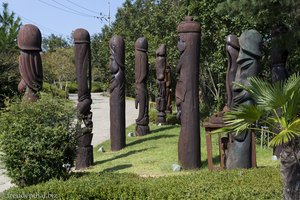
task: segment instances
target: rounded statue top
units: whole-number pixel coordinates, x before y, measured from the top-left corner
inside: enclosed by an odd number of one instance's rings
[[[116,60],[117,64],[121,66],[124,66],[125,58],[125,43],[123,37],[118,35],[114,35],[110,40],[109,42],[109,46],[111,50],[112,55],[113,55]]]
[[[183,21],[178,25],[177,30],[180,33],[186,33],[193,32],[197,32],[197,33],[201,31],[201,28],[199,23],[195,21],[193,21],[193,17],[191,16],[186,16],[185,19],[185,21]]]
[[[137,39],[135,43],[135,49],[138,50],[146,52],[148,49],[148,42],[146,38],[142,37],[141,37]]]
[[[74,33],[73,38],[74,36],[74,42],[75,44],[86,43],[90,43],[90,35],[88,31],[82,28],[79,28],[75,30]]]
[[[166,54],[166,45],[165,44],[161,44],[157,50],[156,51],[156,55],[161,56],[165,56]]]
[[[257,56],[261,57],[262,55],[261,50],[262,40],[262,36],[258,31],[251,29],[253,30],[248,30],[242,33],[240,37],[239,36],[239,40],[240,48],[241,48],[246,51]]]
[[[38,27],[34,25],[30,24],[27,24],[23,26],[19,30],[17,39],[18,47],[22,50],[26,50],[41,51],[41,44],[42,40],[41,33]]]
[[[239,49],[240,48],[238,38],[236,35],[231,35],[231,34],[227,36],[226,39],[226,43],[231,46],[235,48],[235,49]]]

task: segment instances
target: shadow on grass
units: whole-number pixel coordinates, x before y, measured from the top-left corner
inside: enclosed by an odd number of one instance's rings
[[[176,135],[158,135],[156,136],[144,138],[141,138],[129,143],[125,146],[128,146],[126,147],[136,145],[142,143],[146,141],[155,140],[162,139],[160,138],[164,138],[179,137]]]
[[[104,169],[101,173],[106,172],[112,172],[124,169],[129,168],[133,166],[132,164],[125,164],[123,165],[118,165],[114,167]]]
[[[157,129],[153,130],[150,131],[151,135],[153,133],[164,131],[166,130],[176,128],[173,126],[163,126]]]
[[[146,148],[147,149],[143,149],[130,151],[126,153],[115,156],[112,158],[104,160],[102,160],[94,162],[94,165],[102,164],[106,162],[115,160],[121,158],[127,157],[134,154],[146,151],[152,148]],[[153,148],[155,147],[151,147]]]
[[[216,166],[220,166],[220,158],[217,154],[217,156],[214,156],[213,159],[213,165]],[[207,159],[202,162],[201,163],[201,168],[207,168],[208,166],[208,160]]]

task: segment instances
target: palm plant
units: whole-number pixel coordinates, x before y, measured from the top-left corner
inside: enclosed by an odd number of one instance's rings
[[[238,134],[247,129],[261,130],[253,125],[258,121],[270,127],[267,131],[273,135],[273,138],[270,142],[270,146],[277,146],[282,145],[282,151],[280,156],[281,168],[281,172],[283,177],[284,187],[283,196],[284,194],[284,199],[300,199],[300,115],[300,78],[299,74],[293,74],[287,81],[277,83],[273,85],[256,77],[251,77],[247,86],[236,84],[237,85],[248,92],[252,96],[256,103],[255,105],[241,105],[232,109],[232,110],[225,114],[224,119],[226,126],[223,128],[213,132],[214,133],[222,133],[235,132]]]

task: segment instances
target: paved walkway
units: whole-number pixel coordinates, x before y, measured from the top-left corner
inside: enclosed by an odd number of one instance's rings
[[[91,107],[92,108],[93,116],[93,121],[94,125],[93,130],[93,136],[92,145],[96,146],[97,145],[110,138],[110,118],[109,97],[101,95],[101,93],[92,93],[92,97],[93,103]],[[126,100],[126,127],[134,123],[138,115],[138,111],[139,110],[135,109],[135,105],[133,100]],[[14,185],[10,183],[10,179],[8,177],[4,176],[4,169],[3,169],[0,164],[0,193],[9,188],[13,186]],[[69,98],[75,102],[77,103],[77,94],[70,94]]]
[[[93,136],[92,145],[96,146],[97,145],[110,138],[110,114],[109,101],[109,97],[105,96],[100,93],[92,93],[91,95],[93,102],[91,108],[92,108],[93,116]],[[126,127],[130,125],[135,123],[135,119],[136,119],[138,115],[138,111],[135,107],[135,102],[132,100],[126,100]],[[71,94],[70,93],[69,98],[77,103],[77,94]]]

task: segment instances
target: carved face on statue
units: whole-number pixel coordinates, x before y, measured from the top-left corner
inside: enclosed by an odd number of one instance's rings
[[[179,33],[178,44],[177,42],[177,47],[181,55],[185,50],[186,48],[185,40],[185,37],[183,33],[181,33],[180,35]]]
[[[239,57],[238,55],[237,62],[238,66],[235,78],[235,82],[245,86],[249,85],[249,77],[257,76],[259,72],[259,61],[261,56],[261,52],[260,50],[262,42],[262,37],[256,30],[250,30],[243,33],[242,34],[239,39],[240,47]],[[234,106],[241,104],[253,104],[254,102],[247,91],[242,89],[235,85],[233,87],[234,96],[233,101]]]

